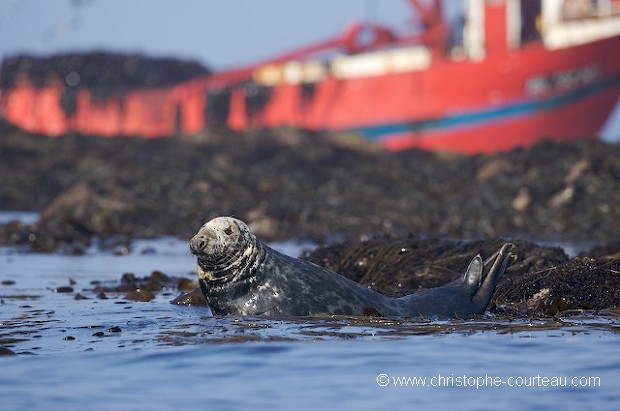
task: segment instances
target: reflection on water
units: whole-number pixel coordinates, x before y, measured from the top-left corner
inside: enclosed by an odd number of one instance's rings
[[[281,318],[249,317],[212,317],[206,308],[169,305],[177,290],[164,290],[155,300],[145,303],[124,300],[122,293],[107,293],[107,299],[96,298],[91,281],[116,282],[127,271],[143,277],[156,269],[173,276],[194,278],[194,261],[184,242],[168,238],[158,240],[136,242],[127,256],[91,250],[84,256],[47,255],[22,253],[13,248],[0,248],[0,344],[20,354],[16,357],[0,357],[0,409],[54,408],[73,409],[168,409],[189,406],[193,408],[261,408],[290,409],[304,403],[306,407],[367,409],[440,406],[479,409],[555,408],[559,405],[574,407],[612,408],[620,398],[618,391],[620,360],[616,354],[620,346],[618,319],[611,316],[577,316],[560,319],[508,321],[493,317],[474,321],[411,321],[345,317]],[[406,388],[393,385],[393,377],[432,377],[437,375],[482,377],[567,376],[600,376],[601,387],[446,387]],[[377,384],[379,374],[385,374],[391,383],[384,387]],[[299,246],[284,250],[296,254]]]

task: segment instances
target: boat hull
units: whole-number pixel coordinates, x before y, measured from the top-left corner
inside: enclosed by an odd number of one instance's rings
[[[607,50],[620,49],[620,36],[601,41],[554,51],[547,50],[539,43],[521,50],[488,57],[480,62],[439,61],[427,70],[350,79],[329,78],[314,86],[312,99],[300,104],[300,86],[282,85],[269,91],[269,97],[260,112],[247,115],[246,107],[236,107],[233,101],[229,125],[240,130],[255,127],[273,127],[291,125],[319,131],[355,132],[392,150],[401,150],[415,147],[432,150],[446,150],[467,153],[492,152],[530,145],[542,139],[565,140],[596,138],[620,98],[620,60]],[[240,95],[236,102],[243,102]]]

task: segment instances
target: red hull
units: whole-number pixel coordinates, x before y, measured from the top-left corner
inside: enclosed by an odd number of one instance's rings
[[[290,125],[316,130],[359,132],[393,150],[415,147],[436,150],[449,150],[469,153],[498,151],[531,144],[542,139],[568,140],[580,138],[594,138],[600,131],[620,97],[620,60],[607,50],[620,49],[620,36],[601,41],[556,51],[546,50],[539,44],[514,52],[491,56],[480,63],[440,61],[427,70],[376,77],[364,77],[347,80],[327,79],[314,87],[314,98],[302,106],[300,102],[301,86],[283,85],[272,90],[269,99],[260,113],[248,116],[242,89],[236,90],[237,96],[233,95],[229,125],[239,130],[255,127],[274,127]],[[572,76],[576,79],[570,83],[555,86],[534,95],[527,93],[527,85],[533,78],[552,79],[561,76]]]
[[[571,67],[585,67],[588,61],[596,61],[597,67],[601,67],[601,77],[590,84],[572,90],[538,98],[523,99],[519,104],[524,105],[529,104],[534,108],[525,113],[510,114],[471,125],[465,125],[443,130],[424,131],[404,133],[383,136],[379,140],[386,147],[393,150],[400,150],[414,147],[431,150],[451,150],[466,153],[491,152],[511,149],[515,147],[531,145],[542,139],[560,140],[592,139],[596,138],[616,105],[620,97],[620,61],[611,55],[601,59],[594,59],[597,52],[603,54],[608,47],[620,47],[620,38],[614,38],[596,45],[564,51],[561,56],[548,56],[559,70],[570,71]],[[524,85],[529,71],[525,68],[518,73],[512,73],[510,83]],[[545,67],[537,67],[530,72],[539,73],[547,73],[557,69]],[[564,100],[551,107],[544,106],[544,102],[554,98]],[[531,61],[540,65],[540,59],[532,58]],[[517,94],[512,100],[519,99]]]
[[[430,133],[408,133],[388,136],[381,138],[381,144],[392,150],[401,150],[413,148],[442,151],[454,151],[468,154],[483,153],[492,153],[498,151],[506,151],[516,147],[525,147],[544,139],[560,141],[565,141],[583,139],[596,139],[598,132],[609,116],[611,110],[617,102],[620,91],[616,89],[604,93],[606,96],[600,96],[579,102],[554,111],[528,115],[499,122],[489,122],[476,127],[462,128],[449,131]]]

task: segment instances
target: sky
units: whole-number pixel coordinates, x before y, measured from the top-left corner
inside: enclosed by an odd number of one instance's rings
[[[398,32],[408,31],[412,20],[412,12],[406,0],[0,0],[0,57],[24,53],[44,56],[64,52],[101,50],[130,53],[136,52],[157,57],[174,57],[195,60],[212,69],[218,70],[248,64],[340,34],[350,22],[362,20],[385,24]],[[620,140],[620,103],[602,135],[606,140]],[[447,1],[449,14],[461,5],[458,0]]]
[[[219,69],[252,62],[339,34],[353,20],[371,20],[384,23],[397,29],[405,29],[413,14],[404,0],[140,0],[1,0],[3,10],[0,16],[0,56],[26,52],[43,55],[64,51],[86,51],[94,48],[127,52],[139,52],[151,55],[179,57],[197,60],[210,67]]]

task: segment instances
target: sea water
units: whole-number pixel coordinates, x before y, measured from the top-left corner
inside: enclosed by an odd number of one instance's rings
[[[550,409],[617,409],[620,398],[619,381],[618,336],[606,333],[596,333],[573,335],[536,334],[500,335],[493,333],[479,333],[468,336],[420,336],[394,341],[249,342],[234,344],[211,344],[153,349],[92,352],[67,352],[59,354],[0,358],[0,409],[126,410],[163,409],[293,409],[472,409],[485,410]],[[549,386],[553,377],[560,377],[562,386]]]
[[[92,281],[116,283],[127,271],[143,277],[156,269],[172,276],[193,278],[195,262],[184,243],[172,238],[135,242],[129,252],[116,253],[92,249],[82,256],[32,254],[13,247],[0,249],[0,343],[20,355],[0,357],[0,409],[126,410],[209,409],[435,409],[617,409],[620,399],[620,337],[616,318],[579,316],[561,322],[493,320],[416,322],[340,317],[310,318],[213,317],[206,307],[175,306],[168,302],[177,295],[175,290],[165,290],[150,302],[126,301],[121,293],[108,293],[108,299],[95,298]],[[288,253],[297,254],[301,246],[289,243],[276,245]],[[73,292],[57,292],[62,286],[72,286]],[[75,300],[77,293],[88,299]]]

